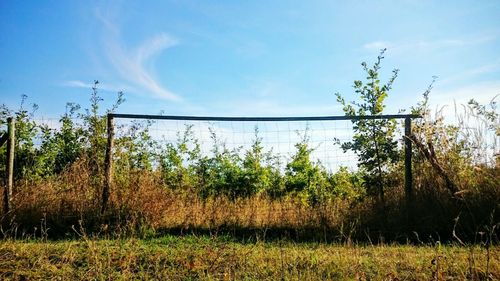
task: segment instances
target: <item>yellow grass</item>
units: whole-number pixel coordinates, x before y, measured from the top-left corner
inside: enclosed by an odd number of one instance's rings
[[[477,246],[471,247],[445,246],[438,245],[430,246],[380,245],[376,246],[319,244],[315,243],[269,242],[246,243],[231,241],[223,237],[218,238],[187,236],[182,237],[166,236],[161,238],[146,240],[129,239],[125,240],[95,240],[84,237],[80,240],[53,242],[18,241],[6,240],[0,242],[0,279],[11,280],[55,279],[60,280],[145,280],[149,279],[162,280],[467,280],[498,280],[500,276],[500,247],[494,247],[488,250]]]

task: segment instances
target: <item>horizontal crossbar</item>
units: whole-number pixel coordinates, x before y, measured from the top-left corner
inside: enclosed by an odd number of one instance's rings
[[[315,121],[338,120],[352,120],[375,119],[392,119],[421,118],[421,115],[407,114],[381,115],[350,116],[320,116],[298,117],[223,117],[201,116],[183,116],[161,115],[126,114],[110,113],[109,112],[108,117],[115,118],[140,119],[165,120],[178,120],[201,121],[255,121],[259,122],[274,121]]]

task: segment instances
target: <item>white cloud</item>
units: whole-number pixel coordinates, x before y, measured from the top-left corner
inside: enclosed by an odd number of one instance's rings
[[[310,104],[306,105],[306,104],[293,105],[288,103],[271,101],[266,98],[262,99],[256,99],[240,100],[229,103],[227,102],[212,103],[209,107],[216,109],[217,112],[225,112],[225,115],[230,116],[324,116],[341,115],[345,114],[341,110],[341,106],[337,104],[315,104],[317,105]]]
[[[462,87],[456,88],[440,89],[439,81],[436,85],[435,90],[432,91],[430,95],[430,100],[433,104],[438,105],[450,105],[454,102],[466,104],[470,99],[474,99],[480,102],[484,103],[488,102],[497,95],[500,94],[500,80],[494,80],[492,81],[488,81],[480,82]]]
[[[494,153],[498,153],[500,141],[499,137],[490,129],[488,129],[488,123],[484,119],[475,117],[471,112],[471,109],[467,106],[468,100],[473,99],[484,105],[488,105],[492,101],[498,102],[500,98],[500,80],[477,83],[460,88],[440,90],[438,86],[436,91],[431,92],[429,100],[431,106],[435,108],[434,113],[436,117],[443,116],[446,122],[460,126],[460,134],[473,141],[475,146],[482,147],[476,151],[480,152],[477,158],[494,165],[495,161]]]
[[[70,81],[66,81],[62,82],[62,86],[72,87],[81,88],[90,88],[92,85],[90,83],[86,83],[78,80],[68,80]]]
[[[364,45],[363,46],[364,49],[373,50],[378,50],[386,48],[390,48],[391,44],[390,42],[384,41],[375,41],[368,43]]]
[[[99,90],[109,91],[110,92],[115,92],[124,91],[129,92],[136,91],[135,89],[129,86],[125,85],[117,85],[99,82],[98,86],[97,86]],[[93,83],[84,82],[79,80],[69,80],[61,82],[61,86],[67,87],[91,89],[94,85]]]
[[[432,109],[434,107],[436,112],[441,110],[441,112],[448,121],[453,121],[458,115],[463,113],[464,106],[466,106],[469,100],[473,99],[477,101],[481,104],[487,104],[495,98],[498,102],[498,96],[500,93],[500,80],[490,81],[480,82],[462,87],[458,88],[447,88],[441,89],[440,84],[437,82],[435,89],[429,94],[429,103]]]
[[[391,53],[413,51],[418,50],[423,51],[462,46],[466,45],[471,43],[465,41],[449,39],[442,40],[428,41],[423,40],[410,42],[401,42],[379,41],[375,41],[364,44],[362,48],[369,50],[379,50],[385,48],[390,49]]]
[[[418,51],[429,51],[448,48],[470,46],[481,44],[497,39],[499,34],[488,34],[486,35],[478,35],[468,36],[461,38],[451,38],[435,40],[427,40],[405,41],[395,42],[380,40],[369,42],[363,45],[364,49],[377,51],[384,48],[390,49],[391,53],[397,53],[399,52],[404,53]]]
[[[451,76],[439,80],[439,85],[451,84],[451,83],[478,76],[484,74],[491,73],[500,69],[500,60],[496,61],[498,62],[495,62],[473,68],[467,70]]]
[[[165,50],[176,45],[178,41],[165,33],[160,33],[145,41],[136,48],[130,48],[123,43],[120,36],[120,30],[117,26],[97,12],[96,15],[104,27],[104,32],[103,41],[105,52],[113,67],[123,79],[139,88],[139,89],[151,94],[155,97],[173,101],[180,101],[180,97],[164,87],[155,79],[153,73],[146,66],[146,64],[151,64],[154,57],[155,57]]]

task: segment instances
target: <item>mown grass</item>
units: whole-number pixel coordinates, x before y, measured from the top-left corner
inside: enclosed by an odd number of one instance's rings
[[[58,241],[24,240],[0,240],[0,280],[32,280],[37,279],[76,280],[146,280],[150,279],[159,280],[467,280],[498,280],[500,276],[500,247],[495,246],[488,249],[476,245],[468,247],[436,244],[432,246],[390,245],[347,245],[316,243],[296,243],[288,241],[258,242],[235,241],[231,238],[187,235],[188,236],[167,236],[149,239],[116,239],[112,240],[83,238],[78,240]]]

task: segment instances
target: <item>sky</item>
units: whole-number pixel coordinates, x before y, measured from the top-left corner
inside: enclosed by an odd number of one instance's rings
[[[0,0],[0,103],[14,109],[19,107],[22,95],[28,95],[28,103],[38,104],[38,116],[57,117],[64,113],[66,102],[75,102],[87,108],[93,80],[99,80],[99,93],[104,99],[104,107],[110,107],[119,91],[123,91],[126,101],[117,111],[121,113],[222,116],[301,116],[344,115],[333,93],[339,92],[349,100],[354,100],[353,81],[365,79],[361,62],[373,64],[381,48],[387,48],[382,64],[381,77],[384,82],[396,67],[400,71],[387,100],[386,113],[391,114],[415,105],[433,78],[438,77],[430,96],[433,107],[464,103],[473,98],[485,104],[500,93],[500,1],[431,1],[425,0],[375,1],[139,1],[22,1]]]

